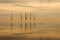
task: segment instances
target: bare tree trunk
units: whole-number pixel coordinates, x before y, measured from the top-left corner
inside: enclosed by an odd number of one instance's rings
[[[30,33],[32,29],[31,24],[31,19],[32,21],[31,16],[32,16],[30,12]]]
[[[13,13],[11,13],[11,30],[13,30]]]
[[[25,13],[25,32],[26,32],[28,28],[27,19],[28,16],[26,12]]]
[[[21,33],[22,31],[22,12],[20,16],[21,21],[20,26],[21,24],[20,28],[21,26]]]

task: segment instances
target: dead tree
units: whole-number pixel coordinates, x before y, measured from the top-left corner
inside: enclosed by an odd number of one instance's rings
[[[28,17],[27,19],[28,15],[25,11],[25,33],[27,31],[28,27],[27,21]]]
[[[20,25],[21,31],[22,33],[22,14],[21,12],[20,18],[21,20],[19,21],[21,21]]]
[[[11,13],[11,30],[13,30],[13,13]]]
[[[32,18],[31,17],[32,16],[30,12],[30,31],[31,33],[32,28],[31,24],[32,26],[31,22]]]
[[[35,21],[36,19],[34,14],[33,17],[33,28],[37,26],[36,25]]]

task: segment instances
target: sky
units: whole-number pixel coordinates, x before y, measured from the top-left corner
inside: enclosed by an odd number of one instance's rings
[[[59,0],[0,0],[0,9],[1,13],[2,11],[6,12],[7,11],[16,12],[20,12],[20,11],[23,12],[24,11],[30,12],[30,11],[35,13],[39,12],[37,13],[51,13],[49,12],[54,13],[55,12],[56,13],[60,11],[60,4]],[[19,11],[17,10],[21,10]],[[29,11],[27,11],[27,10],[28,10]]]
[[[60,10],[59,6],[60,8],[60,4],[59,0],[0,0],[0,11],[8,10],[9,9],[11,11],[13,11],[22,7],[24,8],[22,9],[28,10],[29,7],[31,10],[39,12],[42,11],[46,12],[47,10],[48,12],[55,11],[59,11]],[[13,8],[15,9],[12,9]]]
[[[50,19],[48,19],[50,24],[48,25],[55,24],[60,26],[59,23],[60,25],[60,0],[0,0],[0,25],[2,25],[7,26],[5,24],[6,22],[9,26],[10,20],[10,15],[11,17],[10,13],[11,13],[15,14],[13,18],[14,22],[15,24],[15,22],[19,23],[19,15],[18,17],[19,13],[24,13],[25,12],[30,13],[31,11],[32,14],[38,16],[36,17],[37,19],[35,20],[39,20],[36,22],[42,22],[47,23],[47,17]],[[40,21],[39,17],[40,19],[42,17],[42,18],[44,20]],[[44,16],[45,18],[46,19],[43,18]],[[41,16],[41,15],[42,15],[43,16]]]

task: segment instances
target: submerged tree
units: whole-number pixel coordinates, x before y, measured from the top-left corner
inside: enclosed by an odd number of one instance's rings
[[[31,24],[32,26],[31,22],[32,18],[31,17],[32,16],[30,12],[30,31],[31,33],[32,28]]]
[[[28,15],[25,11],[25,31],[27,31],[28,27],[27,19],[29,18],[27,18],[28,16]]]
[[[36,20],[35,15],[34,14],[33,17],[33,27],[36,27],[35,19]]]
[[[13,13],[11,13],[11,30],[13,30]]]
[[[20,22],[21,33],[22,31],[22,12],[20,15],[20,19],[21,23]]]

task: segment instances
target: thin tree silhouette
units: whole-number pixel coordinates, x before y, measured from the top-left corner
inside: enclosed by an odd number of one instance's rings
[[[25,32],[26,32],[28,28],[27,19],[28,15],[25,11]]]
[[[34,14],[33,17],[33,27],[36,27],[35,19],[36,20],[35,15]]]
[[[32,26],[31,22],[32,18],[31,17],[32,16],[30,12],[30,31],[31,33],[32,28],[31,24]]]
[[[11,30],[13,30],[13,13],[11,13]]]
[[[20,20],[21,18],[20,22],[21,21],[20,25],[21,29],[21,33],[22,31],[22,12],[20,15]]]

